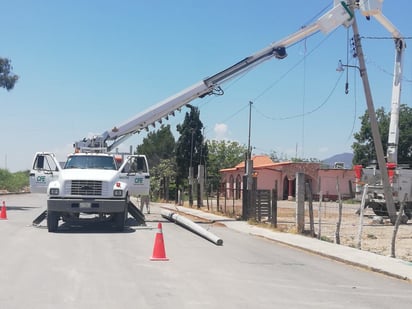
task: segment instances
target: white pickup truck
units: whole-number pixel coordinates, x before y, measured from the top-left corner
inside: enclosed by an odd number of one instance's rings
[[[36,153],[30,175],[30,188],[32,193],[47,193],[48,197],[47,204],[47,224],[49,233],[57,231],[60,218],[65,222],[84,220],[103,221],[112,221],[119,231],[123,230],[127,218],[130,196],[141,196],[149,194],[150,178],[147,160],[144,155],[129,155],[125,157],[108,153],[78,153],[70,154],[62,167],[53,153],[42,152]]]

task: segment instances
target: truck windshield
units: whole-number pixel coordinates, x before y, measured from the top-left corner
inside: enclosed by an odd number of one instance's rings
[[[69,157],[65,165],[64,169],[73,169],[77,168],[82,169],[101,169],[116,170],[116,166],[113,158],[109,156],[94,156],[87,155],[83,156],[73,156]]]

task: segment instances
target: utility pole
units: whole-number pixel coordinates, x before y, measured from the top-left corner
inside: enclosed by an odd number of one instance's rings
[[[355,16],[353,13],[353,20],[352,27],[354,35],[354,40],[356,52],[359,60],[359,69],[363,84],[368,110],[368,114],[370,119],[372,135],[374,143],[379,167],[381,174],[383,187],[388,213],[392,224],[394,224],[397,216],[389,180],[385,158],[377,121],[370,87],[366,67],[358,28]]]
[[[204,131],[203,129],[202,139],[202,143],[200,149],[200,161],[198,167],[197,186],[197,208],[199,208],[203,206],[204,183],[205,166],[201,163],[205,161],[203,157],[203,141]]]
[[[249,220],[249,214],[252,204],[252,198],[253,180],[252,176],[253,166],[253,162],[251,158],[251,148],[250,144],[251,130],[251,109],[253,102],[249,101],[249,122],[248,143],[247,152],[245,160],[245,173],[243,177],[243,188],[242,211],[242,216],[244,220]]]
[[[247,185],[247,189],[249,192],[252,188],[253,181],[252,177],[253,167],[253,162],[251,158],[251,148],[250,144],[251,134],[251,110],[253,102],[251,101],[249,101],[249,123],[248,142],[248,149],[246,165]]]
[[[191,143],[190,158],[189,177],[189,206],[192,207],[193,205],[193,181],[194,177],[192,161],[193,161],[193,144],[194,134],[194,130],[192,127],[191,132]]]

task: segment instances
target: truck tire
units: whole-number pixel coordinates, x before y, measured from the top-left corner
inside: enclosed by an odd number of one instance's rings
[[[125,199],[125,204],[124,211],[120,213],[116,213],[114,216],[114,222],[117,230],[121,232],[122,231],[123,231],[125,227],[125,223],[128,216],[128,204],[130,200],[128,193]]]
[[[383,217],[388,216],[388,212],[385,203],[372,202],[367,205],[367,207],[373,208],[372,209],[375,214],[375,215]]]
[[[58,228],[59,218],[59,213],[52,211],[47,211],[47,222],[48,232],[56,232]]]

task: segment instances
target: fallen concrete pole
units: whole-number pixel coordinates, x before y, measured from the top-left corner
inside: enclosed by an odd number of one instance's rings
[[[197,224],[183,216],[177,214],[171,211],[162,208],[161,213],[162,217],[163,217],[184,227],[204,238],[216,244],[217,245],[223,245],[223,240],[213,234]]]
[[[138,207],[130,200],[128,204],[128,213],[132,215],[135,219],[139,225],[146,225],[145,221],[145,217],[144,215]]]

